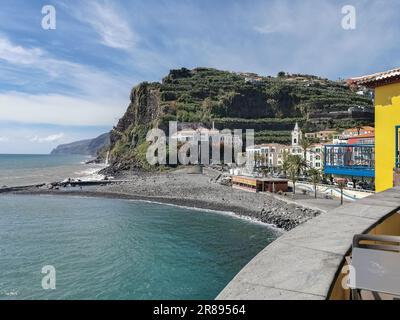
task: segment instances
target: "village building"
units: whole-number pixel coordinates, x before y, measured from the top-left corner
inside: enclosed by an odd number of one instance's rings
[[[262,144],[249,147],[246,149],[247,169],[251,171],[254,169],[264,168],[268,167],[274,169],[282,167],[284,160],[284,154],[298,155],[304,158],[304,151],[301,145],[301,141],[303,138],[303,134],[297,122],[291,134],[291,145],[285,145],[276,143]],[[319,169],[323,167],[323,144],[313,144],[306,151],[306,161],[309,167]]]
[[[343,131],[341,136],[344,138],[349,138],[361,135],[374,134],[375,130],[374,127],[368,126],[362,126],[364,127],[357,128],[353,128],[347,129]]]
[[[324,145],[322,144],[314,144],[307,150],[306,155],[306,160],[307,164],[310,168],[314,168],[320,170],[323,166],[323,151]]]
[[[373,133],[371,134],[364,134],[348,138],[348,144],[375,144],[375,134]]]
[[[316,139],[320,141],[318,142],[325,142],[332,141],[333,138],[337,132],[336,130],[325,130],[316,132],[310,133],[305,133],[305,137],[308,139]]]
[[[200,127],[196,129],[188,128],[190,129],[182,129],[171,135],[171,139],[175,139],[179,142],[184,143],[197,140],[200,141],[207,141],[211,143],[241,144],[242,140],[241,136],[234,135],[233,132],[228,132],[220,131],[214,128],[209,129],[204,127]]]
[[[274,193],[283,192],[288,192],[288,179],[266,178],[256,178],[241,176],[232,176],[232,187],[238,189],[254,192],[270,192]]]

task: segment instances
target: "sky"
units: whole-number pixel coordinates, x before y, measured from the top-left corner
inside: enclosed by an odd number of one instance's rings
[[[173,68],[211,67],[232,71],[253,72],[263,75],[276,75],[279,71],[312,74],[332,79],[343,79],[400,67],[400,0],[360,0],[356,1],[312,0],[116,0],[63,0],[0,0],[0,153],[46,153],[59,144],[95,137],[110,130],[124,113],[129,103],[130,89],[143,81],[159,81]],[[356,9],[356,28],[348,31],[342,27],[342,7],[350,4]],[[55,29],[44,30],[42,26],[42,8],[47,5],[55,7],[56,19]]]

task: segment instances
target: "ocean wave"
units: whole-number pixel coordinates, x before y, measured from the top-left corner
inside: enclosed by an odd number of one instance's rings
[[[125,201],[137,202],[141,202],[155,204],[170,206],[181,208],[194,211],[205,212],[220,214],[229,216],[236,219],[245,220],[251,223],[258,224],[269,227],[269,228],[273,229],[278,232],[284,232],[284,230],[275,226],[274,224],[271,224],[263,222],[253,217],[237,214],[231,211],[218,210],[214,209],[208,209],[204,208],[187,206],[157,201],[141,199],[130,199]]]
[[[77,172],[75,172],[75,175],[77,175],[76,179],[79,179],[83,181],[90,181],[103,180],[105,177],[106,176],[99,173],[104,167],[105,166],[100,166],[102,167],[91,167],[81,171]]]

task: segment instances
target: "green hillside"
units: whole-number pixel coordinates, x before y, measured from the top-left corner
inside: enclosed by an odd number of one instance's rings
[[[290,132],[297,120],[304,131],[314,131],[330,128],[340,129],[360,124],[365,125],[373,123],[372,102],[370,95],[359,95],[352,91],[345,82],[328,80],[309,75],[288,75],[281,73],[276,77],[263,77],[253,74],[236,73],[206,68],[197,68],[192,70],[184,69],[173,70],[159,83],[143,83],[132,89],[131,102],[126,112],[111,133],[111,153],[114,160],[122,168],[144,165],[143,155],[140,150],[145,148],[143,144],[145,134],[149,128],[157,126],[166,129],[168,121],[175,120],[182,122],[201,123],[208,127],[214,122],[217,129],[255,129],[257,143],[268,142],[286,143],[290,141]],[[348,113],[351,108],[358,112]]]

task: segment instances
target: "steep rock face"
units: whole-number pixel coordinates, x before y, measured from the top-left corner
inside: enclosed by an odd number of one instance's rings
[[[129,105],[126,112],[112,131],[110,139],[111,143],[110,150],[113,171],[147,166],[144,156],[147,148],[145,138],[149,128],[158,127],[165,130],[167,134],[168,120],[189,123],[201,123],[205,126],[210,126],[214,122],[218,129],[254,129],[256,133],[256,143],[267,142],[279,142],[284,143],[290,141],[290,131],[297,121],[307,131],[346,127],[359,124],[370,124],[374,122],[370,112],[356,119],[346,112],[350,108],[370,109],[372,105],[371,97],[356,95],[344,82],[332,81],[308,75],[282,75],[278,77],[263,77],[247,73],[236,73],[206,68],[198,68],[191,70],[183,68],[178,70],[173,70],[159,83],[143,83],[132,89]],[[324,114],[324,118],[314,116],[319,114]]]
[[[160,106],[160,92],[158,84],[143,83],[132,89],[130,97],[130,103],[125,113],[111,132],[110,139],[110,143],[111,159],[113,163],[112,167],[116,167],[116,169],[126,169],[137,166],[140,167],[142,166],[135,152],[136,145],[143,143],[148,130],[159,125],[159,120],[162,114],[162,109]]]
[[[117,125],[114,129],[111,135],[111,142],[112,144],[116,142],[115,138],[118,139],[119,135],[131,127],[146,124],[150,124],[161,115],[160,103],[160,92],[157,86],[146,83],[143,83],[132,89],[130,97],[131,102],[125,114],[119,121]]]

